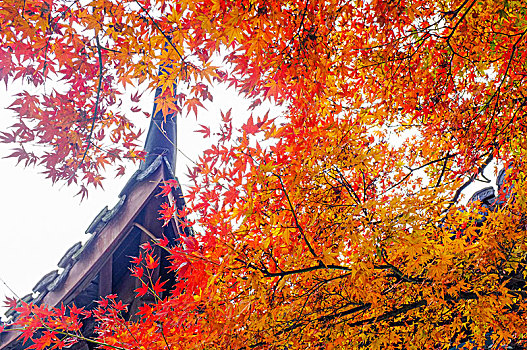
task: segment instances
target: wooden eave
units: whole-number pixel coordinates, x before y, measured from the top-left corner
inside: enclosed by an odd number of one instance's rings
[[[87,283],[92,280],[109,257],[122,242],[130,231],[133,226],[133,221],[144,207],[150,198],[155,195],[156,190],[163,179],[163,172],[161,166],[147,180],[137,184],[136,188],[130,193],[118,215],[105,226],[99,234],[95,236],[90,248],[83,251],[82,256],[73,266],[65,282],[57,289],[48,293],[43,299],[41,303],[54,307],[62,303],[68,303],[75,292],[83,288],[83,283]]]
[[[126,238],[134,227],[134,221],[141,212],[158,192],[159,185],[162,181],[173,178],[169,164],[160,156],[150,167],[134,174],[121,193],[122,202],[109,212],[106,207],[95,219],[86,232],[93,233],[92,237],[86,242],[78,255],[68,269],[63,271],[63,275],[60,284],[47,293],[39,300],[34,302],[52,307],[70,303],[75,297],[80,292],[92,281],[111,258],[114,252]],[[0,337],[0,350],[7,349],[14,343],[21,334],[20,332],[4,332]],[[104,221],[105,216],[110,217]]]
[[[97,215],[85,232],[91,235],[90,239],[83,244],[79,242],[72,246],[59,261],[59,270],[55,270],[43,276],[33,288],[33,292],[23,297],[21,301],[53,307],[85,299],[93,300],[93,288],[98,288],[98,296],[106,296],[114,287],[122,292],[126,289],[132,287],[130,280],[123,281],[125,268],[124,255],[127,248],[129,252],[133,244],[152,239],[152,235],[161,236],[163,229],[157,217],[157,210],[162,200],[154,197],[161,181],[175,178],[174,168],[176,163],[177,135],[176,112],[171,110],[166,116],[161,110],[157,111],[157,102],[163,91],[159,86],[156,91],[151,122],[145,143],[146,157],[124,187],[119,195],[119,201],[110,211],[107,206]],[[0,333],[0,350],[16,346],[16,340],[21,333],[7,332]],[[170,225],[170,238],[174,242],[181,233],[191,234],[192,229],[178,225],[173,219]],[[182,209],[185,204],[180,187],[174,189],[168,199],[170,203],[175,203],[178,209]],[[18,313],[12,308],[5,313],[11,320],[16,319]],[[114,276],[121,276],[116,283],[122,282],[121,289],[111,284]],[[150,234],[138,233],[137,227],[141,227]],[[136,220],[146,222],[148,227],[141,226]],[[161,66],[160,75],[169,74]],[[131,308],[136,307],[139,301],[135,300]],[[133,291],[127,290],[127,294],[133,295]],[[114,254],[118,249],[120,254]]]

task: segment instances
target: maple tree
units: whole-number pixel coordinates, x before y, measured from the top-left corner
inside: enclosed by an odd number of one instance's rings
[[[39,328],[47,331],[35,337],[35,348],[61,347],[74,338],[83,316],[99,318],[97,343],[104,348],[319,348],[424,349],[449,348],[465,342],[478,347],[490,339],[494,345],[520,344],[526,337],[526,166],[522,160],[527,154],[525,115],[527,103],[527,3],[523,1],[464,0],[446,1],[342,1],[210,0],[188,1],[146,0],[121,1],[5,0],[0,5],[0,76],[7,84],[20,79],[40,87],[51,79],[63,81],[66,91],[22,92],[12,105],[18,119],[12,131],[2,133],[2,141],[21,144],[12,155],[27,164],[42,163],[51,179],[99,185],[101,168],[124,157],[141,157],[132,123],[119,109],[119,95],[127,86],[147,82],[150,90],[160,85],[159,109],[197,113],[204,100],[211,100],[209,85],[217,80],[231,85],[257,105],[267,101],[288,106],[278,120],[254,115],[239,129],[233,128],[230,113],[224,113],[216,134],[203,125],[198,132],[216,141],[189,173],[194,185],[188,196],[200,233],[195,237],[181,237],[180,246],[160,245],[169,250],[173,269],[180,279],[170,297],[142,307],[137,323],[121,320],[119,311],[126,307],[111,298],[93,312],[23,305],[19,322],[28,338]],[[494,159],[508,167],[507,180],[492,211],[476,202],[463,207],[459,202],[463,189],[482,176]],[[151,247],[145,247],[145,257],[137,257],[134,275],[145,280],[138,292],[160,295],[163,281],[149,281],[145,274],[157,263]],[[163,221],[179,214],[168,204],[159,210]],[[48,147],[42,155],[25,150],[34,143]],[[221,68],[211,63],[217,55],[225,59]],[[175,93],[173,83],[189,87]],[[108,151],[108,142],[121,144]]]

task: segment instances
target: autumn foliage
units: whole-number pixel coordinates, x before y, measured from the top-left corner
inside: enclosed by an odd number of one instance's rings
[[[196,237],[182,237],[176,247],[160,243],[171,252],[172,271],[181,279],[169,297],[142,308],[136,322],[126,321],[119,315],[124,306],[110,298],[89,316],[99,319],[96,342],[104,348],[133,349],[294,349],[298,348],[447,349],[464,342],[480,349],[485,340],[498,344],[520,346],[527,336],[526,164],[522,161],[527,155],[527,3],[523,1],[466,0],[366,1],[193,0],[85,0],[3,0],[0,6],[0,77],[9,85],[21,80],[36,87],[20,93],[11,108],[18,116],[12,130],[1,133],[3,141],[18,145],[12,156],[26,164],[39,163],[53,180],[99,185],[104,165],[142,156],[133,124],[133,111],[120,111],[122,93],[141,83],[164,88],[158,108],[197,113],[203,101],[210,99],[209,86],[216,81],[228,84],[258,105],[264,101],[286,105],[286,112],[275,120],[263,115],[252,115],[240,129],[233,128],[230,113],[224,112],[215,134],[205,127],[197,131],[215,142],[189,173],[195,185],[188,192],[189,205],[196,214]],[[49,310],[24,305],[20,323],[29,338],[37,328],[45,331],[34,337],[36,349],[81,338],[76,331],[87,310]],[[509,168],[496,205],[486,210],[477,202],[462,206],[462,190],[482,176],[491,163]],[[144,278],[156,258],[148,246],[133,273],[146,281],[138,292],[159,295],[162,283]],[[42,89],[46,81],[61,81],[61,91]],[[163,219],[179,214],[167,205],[160,210]],[[187,87],[174,93],[173,83]],[[160,66],[169,74],[157,76]],[[40,153],[28,149],[38,144]]]

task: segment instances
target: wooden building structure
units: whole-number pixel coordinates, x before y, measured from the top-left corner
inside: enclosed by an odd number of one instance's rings
[[[159,207],[168,198],[155,196],[159,193],[159,185],[168,180],[176,180],[174,173],[176,158],[176,117],[173,113],[165,117],[159,111],[151,120],[145,146],[146,158],[121,191],[118,202],[112,209],[104,208],[94,219],[85,232],[91,236],[83,245],[80,241],[71,247],[58,262],[58,269],[46,274],[22,300],[39,305],[48,305],[52,307],[74,303],[77,307],[94,308],[98,299],[110,294],[116,294],[120,300],[129,305],[128,316],[134,315],[138,307],[149,300],[147,295],[142,298],[136,298],[135,289],[139,287],[141,282],[128,271],[131,266],[130,257],[139,255],[139,247],[142,243],[165,236],[173,243],[182,233],[191,234],[191,228],[181,226],[181,220],[173,219],[168,225],[163,227],[158,214]],[[0,334],[0,350],[16,350],[26,348],[28,344],[22,345],[19,338],[20,333],[6,332]],[[154,273],[169,281],[167,287],[175,282],[173,276],[167,275],[167,265],[166,252],[159,249],[156,253],[161,263]],[[168,197],[170,201],[175,202],[178,209],[183,209],[185,204],[179,185]],[[91,349],[91,345],[84,342],[80,342],[74,345],[75,349]],[[11,320],[16,319],[17,313],[11,308],[6,314]],[[85,323],[83,334],[90,334],[90,328],[94,324]],[[156,99],[161,92],[159,88],[156,92]]]

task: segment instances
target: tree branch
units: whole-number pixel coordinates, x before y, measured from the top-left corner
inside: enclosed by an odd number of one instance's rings
[[[94,113],[92,119],[92,123],[89,134],[87,138],[88,143],[84,152],[81,160],[76,169],[77,170],[83,162],[92,144],[92,138],[99,110],[100,94],[102,86],[103,68],[101,45],[99,40],[98,33],[96,33],[96,39],[98,55],[99,72],[98,79],[98,83],[96,95],[96,99],[94,109]]]
[[[295,221],[295,224],[297,228],[301,234],[303,239],[312,255],[316,258],[318,258],[317,254],[316,253],[311,245],[307,239],[307,238],[301,225],[300,224],[296,215],[296,212],[288,195],[287,191],[280,175],[274,173],[272,174],[278,178],[287,200],[291,211],[292,211],[293,217]]]
[[[457,28],[461,23],[473,6],[475,5],[476,1],[477,0],[473,0],[472,2],[467,9],[460,18],[452,29],[452,30],[448,36],[447,35],[446,41],[449,42],[451,38],[457,29]],[[466,3],[468,1],[466,1],[454,12],[456,12],[452,19],[458,14],[461,9]]]
[[[476,178],[479,174],[481,174],[490,163],[493,159],[493,148],[490,153],[483,163],[478,169],[477,173],[472,175],[455,193],[453,199],[452,199],[450,204],[447,209],[447,210],[455,203],[456,203],[460,196],[463,190],[471,184]]]

